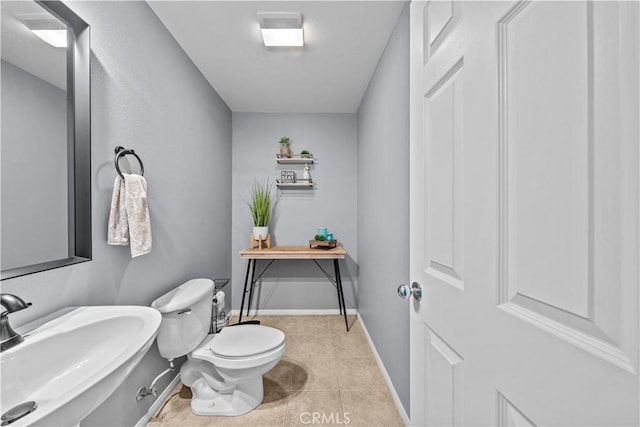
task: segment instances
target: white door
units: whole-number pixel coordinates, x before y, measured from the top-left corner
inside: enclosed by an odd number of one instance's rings
[[[453,2],[413,1],[411,8],[411,277],[424,288],[421,302],[411,298],[411,422],[416,425],[636,425],[640,423],[639,343],[640,185],[639,162],[639,82],[640,4],[636,2]]]

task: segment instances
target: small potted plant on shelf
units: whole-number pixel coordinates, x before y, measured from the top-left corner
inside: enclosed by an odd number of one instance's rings
[[[282,136],[284,137],[281,137],[279,142],[280,144],[280,153],[281,157],[291,158],[290,142],[290,138],[286,136]]]
[[[307,150],[302,150],[301,153],[301,157],[304,158],[309,158],[311,157],[311,153]]]
[[[267,178],[267,182],[263,184],[257,181],[254,184],[251,193],[251,200],[248,202],[252,216],[254,226],[252,232],[254,240],[258,241],[267,239],[269,234],[269,230],[268,226],[271,208],[271,184]]]

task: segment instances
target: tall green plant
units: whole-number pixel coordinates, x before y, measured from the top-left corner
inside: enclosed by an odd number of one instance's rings
[[[269,220],[271,208],[271,184],[268,178],[265,184],[255,181],[254,185],[251,192],[251,201],[249,205],[252,215],[254,226],[258,227],[267,226]]]

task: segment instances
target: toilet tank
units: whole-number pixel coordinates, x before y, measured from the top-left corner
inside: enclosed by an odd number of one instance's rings
[[[170,360],[187,354],[195,350],[208,334],[210,328],[212,311],[212,303],[214,287],[213,281],[209,279],[192,279],[155,300],[151,305],[163,315],[157,338],[157,343],[161,356]]]

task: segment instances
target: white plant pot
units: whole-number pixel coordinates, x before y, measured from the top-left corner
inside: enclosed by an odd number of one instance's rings
[[[268,237],[269,230],[268,226],[258,227],[253,226],[253,236],[254,240],[264,240]]]

